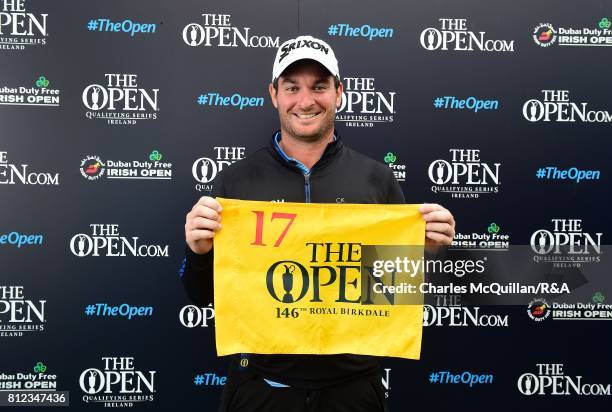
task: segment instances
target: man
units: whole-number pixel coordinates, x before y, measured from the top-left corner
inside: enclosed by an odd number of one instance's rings
[[[250,200],[325,203],[334,203],[340,197],[347,203],[404,203],[403,193],[389,168],[345,146],[334,129],[335,113],[341,102],[342,90],[337,61],[331,47],[323,41],[306,35],[284,42],[277,51],[269,93],[280,119],[280,131],[274,134],[269,145],[221,172],[215,183],[215,196]],[[251,355],[236,356],[231,362],[228,382],[224,388],[220,411],[387,411],[377,359],[371,357],[345,354],[333,355]],[[213,301],[213,241],[215,232],[222,228],[222,209],[213,197],[202,197],[187,215],[185,229],[188,251],[182,280],[190,297],[202,305]],[[454,235],[454,221],[450,212],[438,205],[426,204],[419,208],[426,222],[426,243],[430,247],[440,244],[450,244]]]

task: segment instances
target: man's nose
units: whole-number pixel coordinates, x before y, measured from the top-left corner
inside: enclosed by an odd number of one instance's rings
[[[306,89],[302,89],[299,93],[298,98],[298,107],[301,109],[305,109],[303,110],[310,109],[315,104],[314,93],[310,90]]]

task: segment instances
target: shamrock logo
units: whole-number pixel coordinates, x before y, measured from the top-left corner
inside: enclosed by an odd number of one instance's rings
[[[41,88],[45,88],[49,85],[49,81],[43,76],[40,76],[37,80],[36,82],[36,86]]]
[[[43,373],[46,371],[47,367],[41,362],[37,362],[33,369],[35,373]]]
[[[598,24],[599,27],[603,29],[608,29],[612,26],[612,22],[607,18],[602,18],[600,22]]]
[[[602,303],[605,301],[605,296],[599,291],[594,294],[593,299],[592,297],[593,302],[601,304]]]
[[[159,161],[161,160],[163,156],[159,151],[155,150],[154,150],[150,153],[149,158],[152,161]]]
[[[488,228],[488,233],[492,234],[496,234],[500,231],[500,227],[495,223],[491,223]]]
[[[397,159],[397,155],[396,157],[392,152],[388,152],[384,158],[385,163],[390,164],[390,163],[394,163]]]

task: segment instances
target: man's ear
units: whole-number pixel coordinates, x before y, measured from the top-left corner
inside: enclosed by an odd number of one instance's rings
[[[337,93],[336,98],[336,108],[339,108],[341,105],[342,100],[343,86],[342,82],[340,82],[336,92]]]
[[[274,88],[272,83],[270,83],[269,86],[269,93],[274,107],[278,109],[278,105],[276,93],[277,93],[275,89]]]

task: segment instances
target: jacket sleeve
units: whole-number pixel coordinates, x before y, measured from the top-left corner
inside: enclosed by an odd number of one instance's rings
[[[204,307],[213,302],[214,291],[213,276],[214,250],[204,255],[199,255],[195,253],[186,245],[185,257],[180,271],[182,283],[189,298],[193,303],[199,306]]]
[[[387,180],[388,180],[387,187],[388,187],[387,194],[387,199],[386,204],[405,204],[405,200],[403,192],[399,184],[392,173],[389,173]]]
[[[194,253],[186,244],[186,253],[180,271],[181,280],[188,296],[196,305],[204,307],[211,303],[214,303],[214,278],[213,274],[214,252],[214,246],[209,253],[202,255]],[[211,195],[215,197],[219,196],[223,197],[225,193],[220,173],[216,178],[213,191]]]

